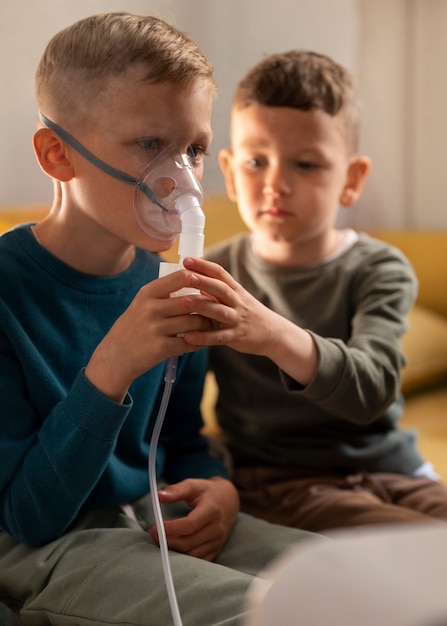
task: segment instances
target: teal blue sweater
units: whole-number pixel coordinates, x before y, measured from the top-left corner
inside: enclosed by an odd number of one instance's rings
[[[44,544],[63,534],[80,513],[133,500],[149,492],[147,463],[151,433],[157,416],[164,384],[164,364],[155,367],[134,381],[123,404],[116,403],[98,392],[85,377],[83,371],[94,349],[117,318],[128,306],[141,286],[158,276],[159,258],[139,249],[132,267],[120,275],[108,277],[94,277],[75,271],[54,257],[38,244],[27,225],[16,228],[0,237],[0,527],[20,541],[32,545]],[[224,467],[209,455],[206,441],[199,433],[202,423],[199,406],[204,380],[206,353],[201,351],[180,357],[177,373],[157,451],[158,472],[170,483],[189,477],[207,478],[214,475],[226,476]]]

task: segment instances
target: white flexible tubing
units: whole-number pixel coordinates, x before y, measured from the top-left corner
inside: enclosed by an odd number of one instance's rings
[[[168,359],[165,372],[165,385],[159,410],[150,443],[148,467],[150,492],[158,535],[164,575],[174,626],[183,626],[179,610],[170,566],[167,542],[162,513],[158,495],[158,489],[156,471],[156,454],[160,434],[167,408],[173,384],[175,380],[178,357],[174,356]],[[187,256],[203,256],[204,237],[203,233],[205,218],[201,206],[193,204],[181,212],[182,229],[179,242],[179,256],[181,261],[177,264],[164,262],[160,263],[159,277],[164,276],[183,267],[183,259]],[[173,296],[190,293],[199,293],[196,289],[184,288],[170,295]]]
[[[157,418],[151,438],[149,453],[148,470],[149,475],[150,491],[156,525],[158,532],[159,543],[164,575],[171,611],[175,626],[182,626],[182,622],[179,610],[169,561],[168,548],[160,503],[158,497],[158,489],[156,471],[156,455],[159,438],[167,408],[175,376],[170,376],[166,375],[163,394]],[[177,357],[172,357],[168,360],[167,371],[175,372],[177,361]]]
[[[156,470],[156,453],[160,434],[168,404],[172,387],[176,377],[176,372],[178,357],[174,356],[167,360],[164,378],[165,384],[164,390],[155,425],[151,438],[149,453],[148,471],[149,475],[150,493],[159,539],[160,550],[166,587],[169,599],[172,614],[174,621],[174,626],[182,626],[169,560],[168,547],[161,509],[157,493],[158,493]],[[159,277],[164,276],[183,267],[182,264],[177,264],[165,262],[160,262]],[[172,293],[171,296],[182,295],[189,293],[199,293],[196,289],[188,288],[184,288],[176,292]]]

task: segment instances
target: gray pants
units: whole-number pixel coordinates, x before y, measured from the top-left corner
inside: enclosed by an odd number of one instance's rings
[[[0,599],[15,610],[24,626],[97,626],[168,626],[173,623],[163,573],[159,549],[145,530],[153,522],[149,496],[134,505],[138,522],[124,514],[118,507],[85,515],[62,537],[44,546],[35,548],[20,544],[0,530]],[[241,514],[220,556],[212,563],[170,551],[170,563],[183,626],[230,626],[242,623],[245,612],[245,594],[254,577],[273,559],[293,544],[305,539],[320,539],[317,535],[275,525]],[[177,505],[164,510],[164,518],[169,519],[187,513]]]

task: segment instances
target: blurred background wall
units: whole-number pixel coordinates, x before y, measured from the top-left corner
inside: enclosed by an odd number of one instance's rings
[[[341,220],[358,227],[394,227],[447,228],[447,215],[444,209],[444,171],[447,161],[447,127],[444,114],[447,102],[447,80],[443,63],[447,50],[447,2],[443,0],[227,0],[220,2],[209,0],[78,0],[72,3],[61,0],[17,0],[0,5],[0,209],[9,205],[51,202],[52,185],[36,164],[31,141],[35,125],[34,72],[46,44],[53,34],[73,22],[90,14],[116,10],[154,14],[167,20],[190,34],[214,64],[219,93],[213,116],[214,141],[206,165],[204,188],[208,195],[224,194],[224,188],[216,157],[219,149],[228,144],[229,111],[234,86],[243,73],[266,54],[296,48],[305,48],[328,54],[354,72],[358,80],[363,112],[362,151],[373,159],[373,172],[364,196],[356,208],[341,214]]]

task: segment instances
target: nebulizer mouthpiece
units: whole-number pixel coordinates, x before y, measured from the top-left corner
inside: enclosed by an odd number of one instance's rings
[[[173,235],[179,235],[179,254],[181,262],[186,256],[203,256],[205,217],[202,210],[203,194],[201,186],[194,173],[194,167],[188,154],[182,149],[184,145],[180,141],[170,145],[151,161],[141,176],[137,181],[134,194],[134,209],[137,220],[141,228],[152,237],[162,240],[171,239]]]

